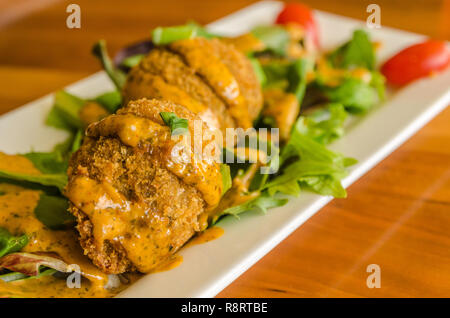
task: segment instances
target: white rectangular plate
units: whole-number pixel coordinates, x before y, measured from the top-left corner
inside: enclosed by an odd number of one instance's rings
[[[224,236],[208,243],[189,247],[180,251],[185,261],[180,266],[172,270],[145,276],[119,295],[123,297],[213,297],[267,253],[316,212],[332,199],[328,197],[323,197],[310,193],[303,193],[300,197],[291,200],[286,206],[271,210],[265,215],[251,213],[243,214],[240,220],[228,216],[219,224],[225,231]],[[389,154],[450,103],[450,72],[448,71],[437,76],[418,81],[399,91],[389,94],[388,100],[374,110],[368,115],[353,122],[346,135],[334,144],[332,148],[347,155],[358,159],[359,163],[351,168],[350,175],[342,182],[347,187]],[[33,149],[39,151],[50,151],[56,143],[64,140],[66,136],[64,132],[45,126],[44,119],[52,104],[53,96],[49,95],[0,117],[0,150],[9,153],[27,152]],[[282,7],[282,3],[271,1],[263,1],[255,4],[222,19],[208,26],[213,31],[228,35],[234,35],[247,31],[255,25],[271,23]],[[349,39],[355,28],[365,28],[365,24],[358,21],[322,12],[316,12],[321,34],[321,42],[325,48],[332,48]],[[404,47],[421,40],[424,36],[383,27],[381,29],[369,30],[373,39],[384,43],[377,57],[382,61]],[[92,97],[113,88],[106,75],[101,72],[91,76],[68,87],[68,91],[86,97]]]

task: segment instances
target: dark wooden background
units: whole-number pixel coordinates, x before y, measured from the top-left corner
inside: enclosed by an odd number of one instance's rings
[[[277,247],[222,292],[218,297],[288,297],[407,296],[450,297],[450,109],[447,109],[385,160],[349,188],[349,199],[332,201]],[[101,69],[90,53],[90,46],[101,37],[107,39],[111,53],[126,44],[147,37],[151,28],[158,25],[179,24],[191,19],[205,24],[254,2],[249,0],[206,1],[202,0],[128,1],[84,0],[0,0],[0,114],[80,79]],[[426,34],[436,38],[450,40],[450,1],[380,1],[382,24]],[[366,7],[370,1],[346,1],[304,0],[314,8],[362,19],[367,18]],[[80,30],[66,29],[65,22],[67,15],[65,8],[70,3],[79,3],[82,13],[82,26]],[[367,264],[379,264],[381,268],[381,289],[370,289],[366,287]]]

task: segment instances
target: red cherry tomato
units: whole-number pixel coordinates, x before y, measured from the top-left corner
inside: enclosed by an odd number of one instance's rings
[[[389,83],[396,85],[403,85],[422,77],[428,76],[434,72],[445,69],[450,63],[450,51],[444,41],[429,40],[425,42],[413,45],[401,51],[385,62],[381,69],[382,74],[384,75]]]
[[[276,20],[277,25],[278,24],[297,23],[304,27],[306,32],[312,39],[314,44],[319,48],[319,38],[318,29],[312,12],[309,7],[303,4],[299,3],[290,3],[285,5],[283,10],[279,14]]]

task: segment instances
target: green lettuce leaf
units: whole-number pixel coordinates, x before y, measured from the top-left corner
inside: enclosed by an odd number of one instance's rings
[[[376,89],[363,81],[355,78],[346,78],[338,87],[323,87],[324,94],[332,103],[340,103],[345,106],[346,110],[352,113],[364,113],[374,106],[378,101],[378,93]]]
[[[280,192],[290,195],[297,196],[300,192],[300,188],[306,185],[309,189],[322,195],[330,195],[341,198],[346,196],[345,190],[340,185],[340,180],[348,174],[343,168],[336,164],[314,161],[299,160],[286,168],[282,174],[271,181],[265,186],[271,195]],[[339,183],[339,187],[336,187],[336,182]]]
[[[49,113],[46,118],[45,123],[48,126],[64,130],[71,132],[74,128],[73,126],[69,124],[61,110],[55,107],[52,107]]]
[[[70,149],[70,154],[71,154],[77,151],[80,147],[83,141],[84,135],[84,130],[81,129],[76,132],[76,133],[73,137]]]
[[[220,163],[220,170],[222,177],[223,188],[222,191],[222,195],[226,193],[231,187],[232,186],[232,182],[230,170],[230,166],[222,163],[221,165]]]
[[[346,198],[346,191],[343,187],[339,179],[332,176],[326,175],[320,176],[314,176],[306,177],[302,178],[299,182],[302,187],[325,196],[332,196],[338,198]]]
[[[65,91],[61,90],[55,93],[54,98],[54,105],[46,119],[46,124],[53,127],[67,130],[72,131],[83,127],[83,123],[79,116],[80,109],[85,105],[86,101],[80,98]]]
[[[68,165],[68,161],[73,152],[75,152],[80,146],[82,142],[84,135],[84,130],[79,128],[75,133],[70,135],[66,140],[56,145],[53,150],[53,156],[58,160],[63,160],[63,163],[57,163],[51,166],[56,166],[61,167],[56,169],[56,172],[61,172],[65,171]],[[37,163],[33,162],[36,167]],[[33,154],[39,154],[38,152]],[[46,152],[42,154],[47,154]],[[29,155],[28,153],[24,155]],[[53,171],[53,169],[50,170]]]
[[[41,221],[44,225],[51,229],[57,230],[65,228],[69,225],[73,224],[75,220],[72,214],[71,215],[68,211],[69,204],[67,199],[63,197],[59,196],[52,196],[44,194],[41,194],[38,203],[34,209],[34,213],[37,219]]]
[[[68,163],[60,152],[55,151],[53,152],[31,152],[22,155],[30,160],[36,168],[45,174],[50,174],[65,173],[68,167]]]
[[[126,58],[122,61],[121,65],[126,67],[131,68],[139,64],[141,60],[145,57],[145,54],[135,54],[137,55],[133,55]]]
[[[268,25],[264,26],[257,26],[250,32],[258,39],[265,44],[266,49],[279,55],[284,56],[287,54],[287,50],[290,39],[289,33],[282,27],[278,25]]]
[[[83,127],[83,124],[79,116],[79,112],[86,102],[85,100],[67,92],[62,90],[56,92],[55,95],[54,107],[59,110],[62,115],[64,120],[66,120],[67,124],[76,129]]]
[[[234,206],[229,208],[214,216],[211,222],[211,226],[212,225],[216,224],[220,218],[226,215],[232,215],[237,218],[239,218],[239,215],[245,212],[252,211],[260,211],[264,213],[269,209],[285,205],[288,201],[288,199],[271,196],[266,192],[263,192],[261,195],[240,205]]]
[[[101,63],[105,71],[108,75],[119,91],[120,91],[125,83],[126,79],[126,74],[121,70],[115,67],[113,62],[109,56],[107,51],[106,44],[106,40],[100,40],[93,46],[92,51],[93,55],[97,57]]]
[[[23,181],[27,182],[36,183],[45,186],[53,186],[58,188],[62,192],[67,182],[67,177],[66,172],[68,164],[68,157],[64,157],[58,150],[53,152],[33,152],[22,155],[31,161],[36,168],[42,173],[40,174],[32,174],[12,172],[7,170],[0,170],[0,178],[3,178],[7,180]]]
[[[294,94],[298,98],[300,105],[305,94],[306,86],[306,76],[309,65],[309,62],[305,59],[298,59],[291,64],[288,69],[287,75],[289,84],[287,91]]]
[[[249,59],[255,74],[261,86],[264,86],[266,83],[267,79],[263,69],[258,59],[250,56]]]
[[[275,61],[261,65],[261,68],[264,73],[265,81],[264,88],[279,88],[287,92],[292,93],[296,96],[301,105],[306,89],[307,82],[306,81],[306,75],[309,69],[312,68],[312,63],[307,59],[298,59],[287,63],[285,62]]]
[[[264,86],[264,88],[278,88],[286,90],[289,85],[288,77],[288,73],[291,63],[288,63],[275,60],[261,65],[262,69],[264,72],[266,79]]]
[[[28,241],[28,237],[26,234],[17,237],[12,235],[9,231],[5,229],[0,227],[0,257],[4,257],[2,256],[19,251],[25,246],[27,245]]]
[[[48,174],[32,175],[28,174],[18,173],[9,172],[4,170],[0,170],[0,178],[3,178],[7,180],[25,181],[27,182],[36,183],[45,186],[53,186],[58,188],[62,192],[64,188],[67,183],[67,175],[59,173],[57,174]]]
[[[209,32],[204,28],[200,25],[194,22],[190,22],[185,25],[166,27],[158,27],[152,30],[152,42],[157,45],[166,45],[171,43],[175,41],[189,39],[197,37],[212,38],[218,36]]]
[[[101,105],[108,111],[111,113],[115,113],[120,107],[122,102],[122,98],[120,92],[116,90],[115,91],[107,92],[100,95],[95,98],[94,101]]]
[[[54,98],[54,104],[46,119],[46,125],[61,129],[63,129],[73,133],[80,129],[83,129],[85,125],[79,116],[81,108],[90,100],[83,99],[79,97],[62,90],[56,92]],[[121,96],[119,91],[110,91],[102,94],[91,100],[99,104],[109,112],[114,113],[121,105]]]
[[[348,116],[347,112],[342,104],[333,103],[326,106],[326,108],[316,111],[310,115],[306,116],[303,121],[298,122],[298,128],[302,133],[320,143],[326,145],[339,138],[344,134],[344,124]]]
[[[379,72],[377,71],[373,71],[372,73],[370,85],[377,91],[379,99],[382,100],[386,99],[385,98],[385,84],[386,80],[384,76]]]
[[[170,128],[172,135],[178,135],[186,133],[188,130],[188,120],[186,119],[177,117],[175,113],[171,112],[161,112],[160,115],[165,124]]]
[[[356,30],[353,35],[352,39],[331,53],[326,57],[333,68],[351,70],[355,68],[364,68],[371,72],[371,79],[370,83],[366,83],[361,79],[355,78],[348,74],[337,87],[333,87],[319,84],[325,95],[331,102],[343,104],[350,113],[364,113],[372,107],[379,101],[384,99],[385,83],[385,79],[379,72],[375,70],[376,58],[374,46],[370,40],[369,36],[364,30]]]
[[[363,67],[374,71],[376,60],[374,47],[368,35],[363,29],[354,31],[352,39],[335,50],[328,57],[334,67],[347,69],[357,67]]]
[[[308,189],[323,195],[331,195],[335,197],[345,197],[346,193],[340,182],[348,173],[346,168],[351,165],[356,163],[355,159],[345,157],[328,149],[322,144],[305,134],[307,127],[305,123],[305,119],[302,115],[297,121],[293,130],[289,141],[282,151],[280,161],[283,166],[281,173],[273,178],[264,185],[263,189],[267,189],[268,193],[272,195],[279,192],[291,195],[298,195],[301,189]]]

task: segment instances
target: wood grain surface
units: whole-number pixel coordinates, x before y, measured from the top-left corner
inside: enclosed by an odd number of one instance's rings
[[[348,198],[333,201],[316,214],[265,257],[217,296],[226,297],[450,297],[450,109],[446,109],[412,138],[348,189]],[[64,1],[56,0],[0,0],[0,114],[6,112],[82,78],[101,69],[90,53],[90,47],[97,39],[106,38],[111,53],[126,44],[148,37],[150,28],[159,25],[179,24],[191,19],[205,24],[250,4],[251,0],[206,1],[202,0],[131,1],[81,0]],[[450,40],[450,1],[397,1],[376,1],[381,7],[382,24],[426,34],[436,38]],[[346,1],[304,0],[315,8],[361,19],[367,18],[366,6],[373,1]],[[82,11],[82,26],[80,30],[68,30],[65,25],[66,7],[70,2],[79,4]],[[367,274],[366,269],[369,264],[378,264],[381,269],[381,288],[369,289],[366,285]]]

